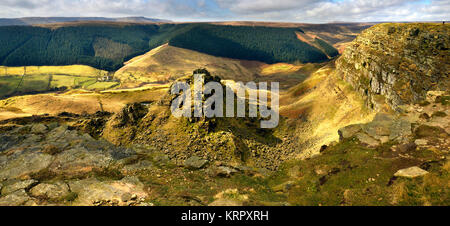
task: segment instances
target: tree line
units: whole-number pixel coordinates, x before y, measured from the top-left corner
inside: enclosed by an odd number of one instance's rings
[[[162,44],[168,43],[173,46],[193,50],[212,55],[240,59],[261,61],[266,63],[289,62],[322,62],[328,60],[327,55],[335,55],[337,50],[321,39],[316,42],[325,50],[326,54],[321,50],[297,39],[295,32],[300,28],[283,28],[240,26],[228,26],[205,24],[175,24],[153,25],[107,25],[89,24],[87,25],[69,26],[57,28],[53,28],[26,26],[12,26],[0,27],[0,64],[5,66],[46,65],[61,65],[82,64],[109,71],[113,71],[122,67],[124,62],[135,56],[142,54]],[[119,46],[127,50],[125,54],[116,49]],[[118,45],[110,45],[114,42]]]

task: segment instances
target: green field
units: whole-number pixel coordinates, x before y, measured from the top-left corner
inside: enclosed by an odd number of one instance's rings
[[[69,75],[27,75],[22,78],[22,76],[0,76],[0,98],[11,96],[24,94],[28,94],[51,91],[63,90],[68,89],[74,89],[78,88],[90,90],[103,90],[115,87],[115,86],[119,85],[119,82],[111,81],[107,81],[103,82],[97,81],[96,77],[73,76]]]
[[[39,92],[43,92],[49,90],[49,84],[48,86],[50,76],[41,75],[37,76],[31,75],[22,80],[22,76],[2,76],[0,82],[0,98],[16,94],[24,93]]]

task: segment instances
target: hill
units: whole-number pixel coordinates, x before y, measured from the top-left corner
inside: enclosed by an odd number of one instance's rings
[[[143,55],[134,58],[126,62],[124,67],[115,72],[114,77],[122,82],[122,87],[131,87],[138,86],[143,83],[168,83],[180,77],[192,74],[193,68],[205,68],[213,74],[225,80],[244,81],[242,82],[255,81],[279,81],[281,88],[290,87],[302,81],[321,66],[320,65],[310,64],[290,64],[286,63],[268,64],[257,61],[240,60],[214,56],[191,50],[172,46],[165,44],[154,49]]]
[[[304,63],[313,62],[323,62],[328,60],[326,54],[317,48],[297,39],[294,32],[302,30],[298,28],[282,28],[257,26],[253,27],[245,26],[231,26],[225,25],[221,26],[208,24],[183,24],[177,25],[165,24],[161,26],[162,35],[157,35],[150,43],[153,48],[164,43],[168,43],[173,46],[194,50],[212,55],[237,59],[254,60],[261,61],[266,63],[289,62],[294,62],[296,61]]]
[[[41,27],[19,26],[12,26],[0,27],[0,61],[2,65],[9,66],[25,66],[32,65],[36,66],[45,65],[65,65],[80,64],[92,66],[96,68],[108,70],[114,70],[120,67],[125,58],[134,55],[138,55],[148,50],[148,42],[150,37],[157,32],[158,27],[155,25],[132,25],[128,26],[108,25],[97,25],[93,24],[85,26],[72,26],[62,27],[55,29]]]
[[[173,46],[192,50],[216,56],[247,60],[254,60],[269,63],[275,63],[284,62],[288,63],[299,62],[303,63],[328,61],[328,55],[335,56],[337,51],[329,44],[320,41],[321,49],[302,41],[297,38],[295,32],[300,31],[300,28],[229,26],[197,23],[191,24],[152,24],[96,22],[78,22],[74,24],[66,24],[48,25],[36,27],[24,26],[6,26],[0,27],[0,65],[10,66],[45,65],[63,65],[82,64],[105,70],[112,71],[119,69],[125,61],[159,46],[168,43]]]
[[[200,68],[205,67],[214,74],[226,79],[249,81],[255,78],[257,69],[264,64],[259,62],[243,61],[232,59],[217,57],[186,49],[170,46],[166,44],[152,50],[145,54],[134,58],[126,62],[124,67],[120,68],[115,74],[115,78],[119,79],[125,83],[137,84],[147,82],[154,82],[165,83],[178,78],[192,73],[192,68]]]

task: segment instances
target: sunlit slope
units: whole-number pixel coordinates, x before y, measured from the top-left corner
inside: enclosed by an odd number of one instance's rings
[[[136,89],[122,90],[108,90],[99,92],[75,90],[64,93],[49,93],[11,97],[0,101],[0,120],[3,120],[12,118],[46,114],[55,115],[65,112],[80,114],[86,113],[91,114],[100,111],[116,112],[121,110],[127,103],[142,102],[151,102],[156,100],[162,95],[167,92],[167,87],[163,86],[149,87]]]
[[[115,77],[126,83],[149,82],[167,82],[192,73],[192,69],[205,67],[214,74],[226,79],[249,81],[253,79],[256,73],[263,63],[237,60],[217,57],[190,50],[164,45],[163,45],[141,56],[136,57],[124,64],[126,65],[115,73]]]
[[[174,80],[177,78],[191,74],[194,69],[199,68],[205,68],[213,74],[226,80],[247,81],[277,80],[284,85],[292,85],[302,81],[306,77],[318,67],[312,65],[280,63],[271,65],[256,61],[239,60],[214,56],[186,49],[175,47],[166,44],[152,50],[146,54],[136,57],[125,63],[125,66],[117,71],[114,77],[122,82],[122,87],[133,87],[143,83],[166,83]]]
[[[338,129],[351,124],[368,122],[373,118],[374,113],[364,107],[364,100],[355,92],[351,86],[336,76],[334,65],[332,64],[322,68],[314,73],[306,80],[280,95],[280,114],[296,125],[292,134],[298,137],[298,144],[302,151],[298,157],[306,157],[318,153],[322,145],[329,144],[334,141],[338,141]]]

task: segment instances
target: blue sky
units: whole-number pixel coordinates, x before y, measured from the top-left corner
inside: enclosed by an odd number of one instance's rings
[[[296,22],[319,23],[340,21],[357,22],[382,21],[434,21],[449,20],[450,0],[337,0],[0,0],[0,17],[10,18],[17,17],[42,16],[100,16],[111,17],[142,16],[156,18],[169,19],[175,21],[230,21],[243,20]]]

